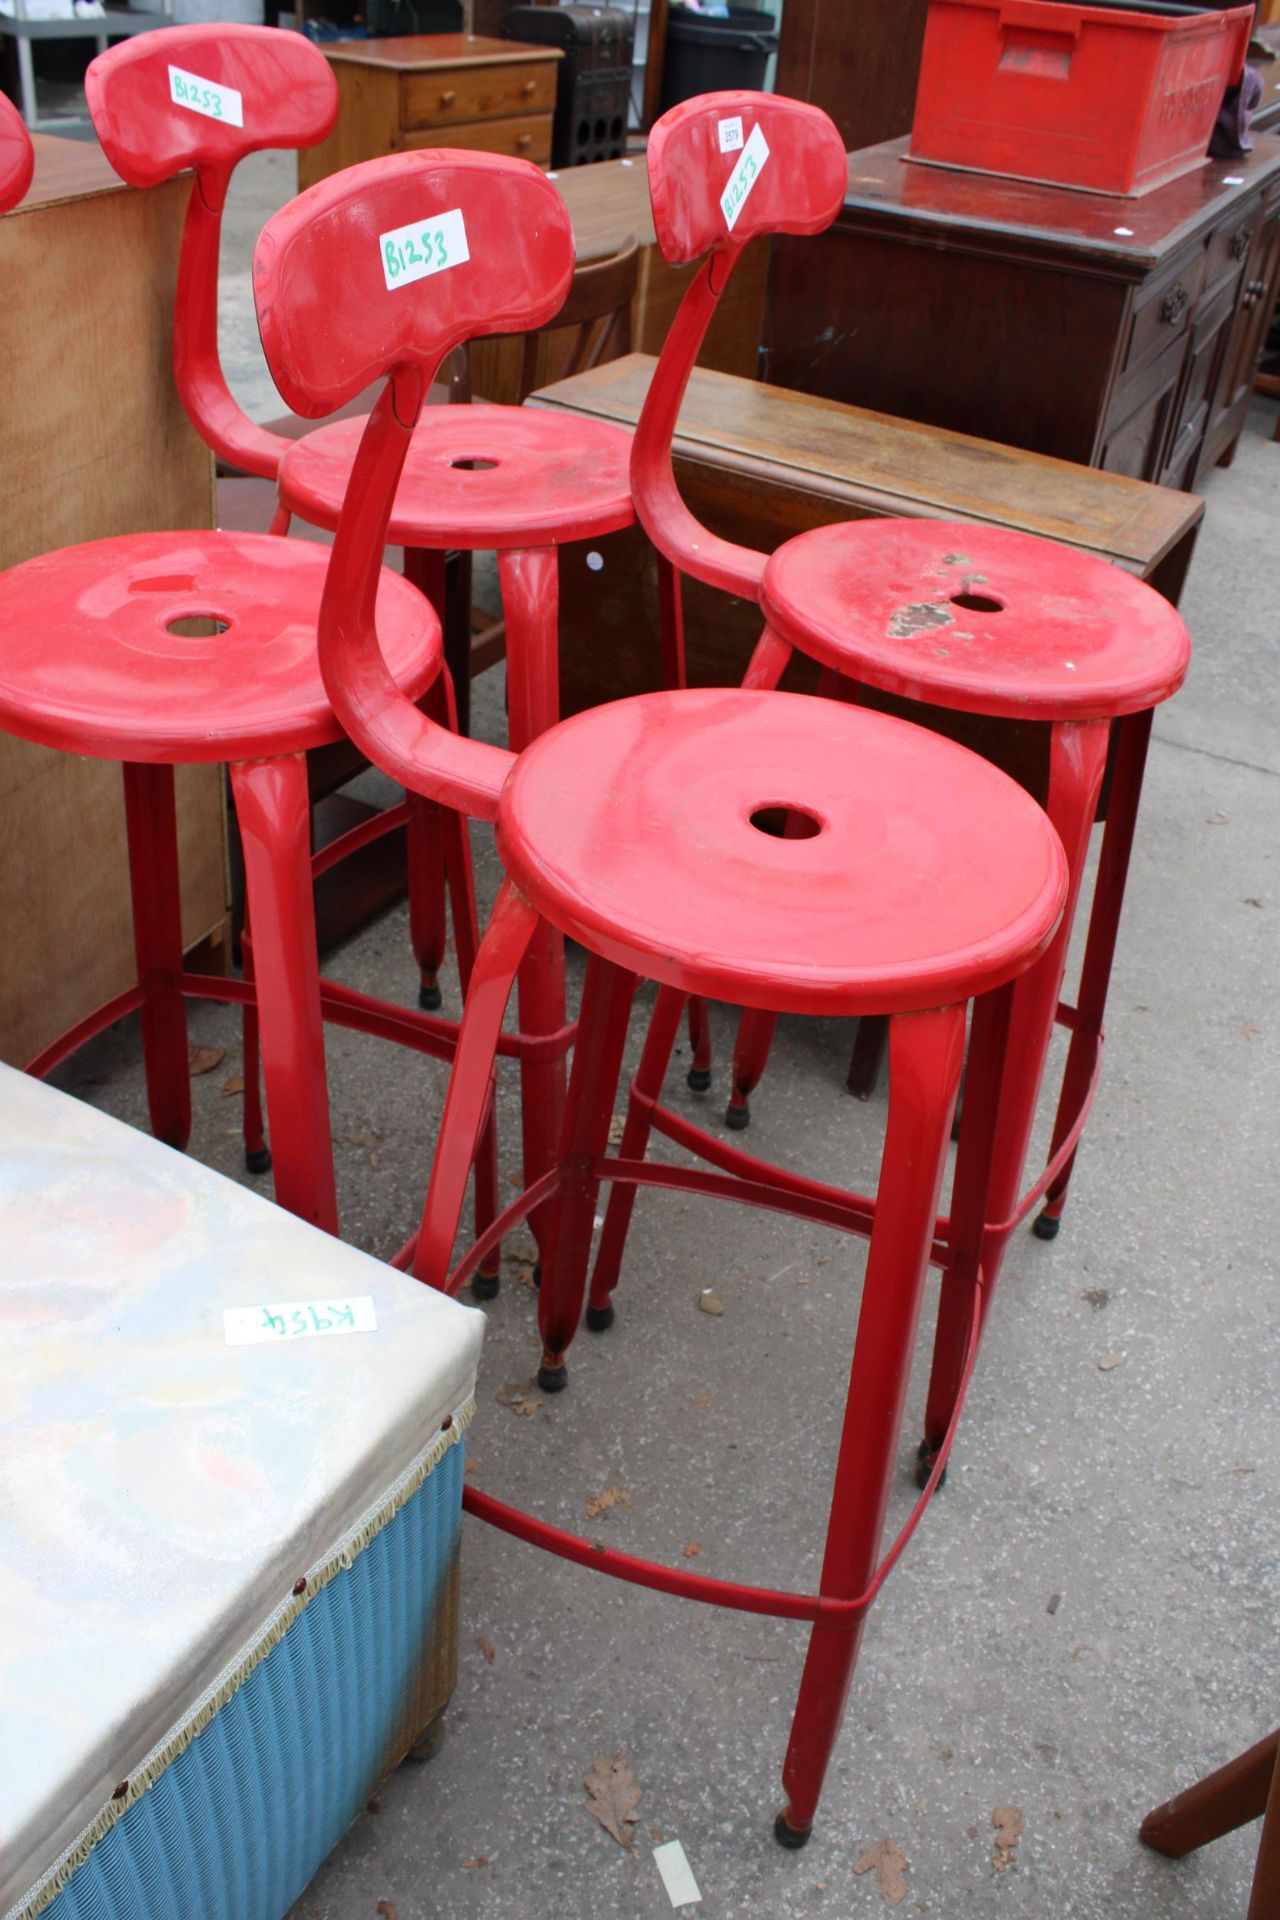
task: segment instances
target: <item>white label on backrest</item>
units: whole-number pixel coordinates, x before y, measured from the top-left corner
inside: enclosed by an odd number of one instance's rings
[[[253,1344],[339,1334],[377,1331],[375,1304],[371,1295],[302,1301],[289,1301],[268,1305],[223,1310],[225,1340],[228,1345]]]
[[[221,120],[238,127],[243,127],[243,100],[240,91],[211,82],[170,64],[168,68],[171,99],[176,104],[215,120]]]
[[[738,162],[721,196],[720,203],[727,227],[732,230],[769,157],[769,149],[761,128],[757,123],[748,139]]]
[[[469,248],[461,209],[453,209],[442,214],[381,235],[379,241],[385,283],[388,289],[394,289],[469,261]]]
[[[742,120],[740,115],[719,120],[718,125],[719,148],[722,153],[737,151],[742,148],[744,139]]]

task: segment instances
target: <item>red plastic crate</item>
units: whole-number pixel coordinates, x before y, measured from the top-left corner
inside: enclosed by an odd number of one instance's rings
[[[1224,90],[1241,75],[1254,11],[1252,3],[1221,11],[1179,15],[1042,0],[930,0],[910,150],[913,159],[1114,195],[1139,195],[1203,163]]]

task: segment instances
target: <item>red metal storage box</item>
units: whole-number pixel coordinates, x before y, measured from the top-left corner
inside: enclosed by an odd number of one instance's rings
[[[1224,91],[1242,71],[1254,9],[1250,4],[1210,13],[1165,4],[1104,6],[1044,0],[930,0],[910,150],[913,159],[1115,195],[1139,195],[1203,163]]]

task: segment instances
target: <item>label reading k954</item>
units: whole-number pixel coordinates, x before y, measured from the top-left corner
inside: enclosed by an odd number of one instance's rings
[[[470,259],[462,209],[455,209],[381,235],[379,241],[385,283],[388,289],[400,287],[464,263]]]
[[[757,123],[748,139],[738,162],[720,198],[720,204],[728,229],[732,230],[770,155],[770,151],[760,126]]]
[[[337,1334],[372,1332],[377,1330],[376,1310],[372,1296],[353,1296],[301,1301],[291,1301],[251,1307],[223,1309],[224,1334],[227,1345],[270,1343]]]
[[[738,151],[742,148],[744,139],[742,119],[740,115],[721,119],[718,123],[719,150],[723,153]]]
[[[169,64],[168,69],[171,100],[182,107],[215,120],[221,120],[238,127],[243,127],[243,97],[236,89],[214,83]]]

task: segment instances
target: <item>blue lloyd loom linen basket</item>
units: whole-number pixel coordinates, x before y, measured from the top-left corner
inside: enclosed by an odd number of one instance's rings
[[[277,1920],[450,1691],[464,1431],[471,1413],[483,1318],[304,1224],[180,1155],[25,1076],[0,1067],[0,1912],[12,1920]]]

